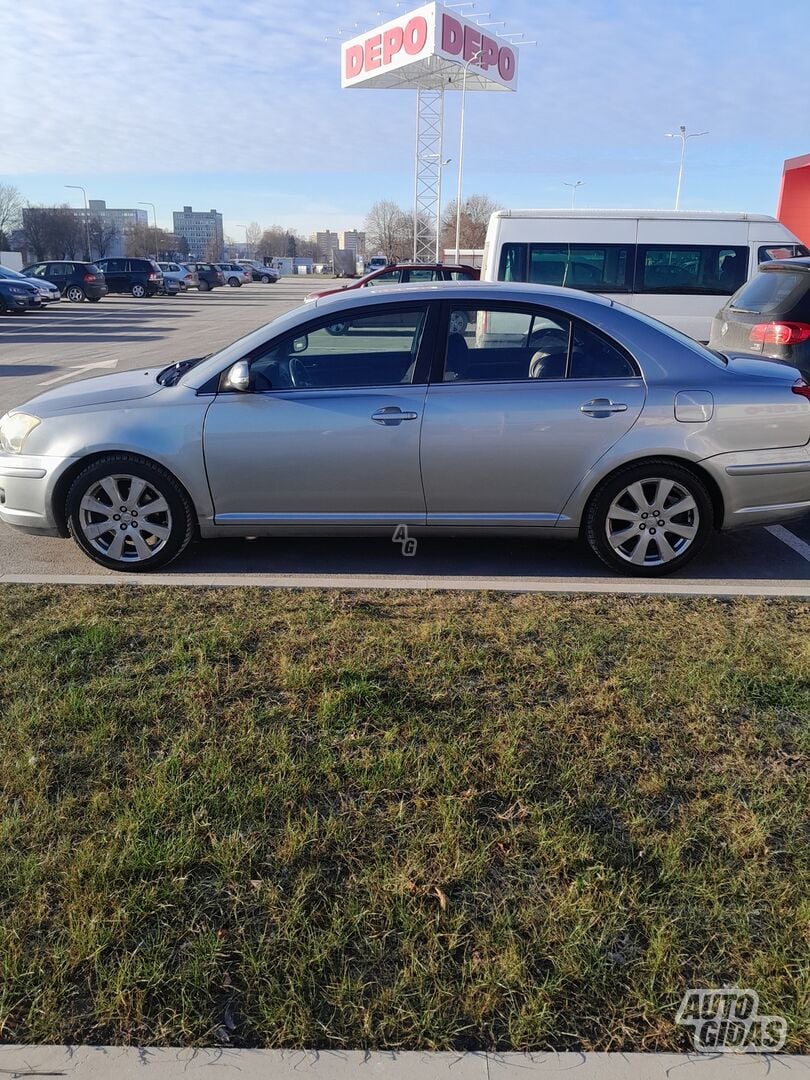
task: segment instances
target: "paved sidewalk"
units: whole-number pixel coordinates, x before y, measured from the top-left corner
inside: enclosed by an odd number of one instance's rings
[[[236,1077],[240,1080],[443,1080],[683,1080],[692,1076],[698,1080],[762,1080],[776,1069],[779,1076],[810,1077],[810,1058],[800,1056],[635,1054],[503,1054],[312,1052],[246,1050],[214,1050],[127,1048],[120,1047],[0,1046],[0,1077],[67,1077],[76,1080],[181,1080],[197,1075],[203,1080]]]
[[[86,574],[25,574],[0,572],[0,584],[85,585],[119,586],[123,585],[193,587],[315,588],[353,590],[435,590],[515,592],[557,594],[656,595],[726,597],[783,597],[803,599],[810,598],[810,580],[766,581],[655,579],[607,579],[456,576],[317,574],[241,574],[237,573],[163,574],[90,573]]]

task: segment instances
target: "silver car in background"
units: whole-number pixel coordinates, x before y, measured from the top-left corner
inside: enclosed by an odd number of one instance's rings
[[[461,282],[339,293],[294,310],[205,359],[110,375],[53,388],[0,419],[0,519],[20,529],[72,537],[91,559],[113,570],[146,571],[165,566],[195,538],[288,535],[389,535],[401,525],[418,535],[463,534],[583,538],[612,570],[653,576],[680,569],[716,530],[788,520],[810,510],[810,389],[791,368],[747,357],[721,356],[648,318],[598,296],[552,287]]]

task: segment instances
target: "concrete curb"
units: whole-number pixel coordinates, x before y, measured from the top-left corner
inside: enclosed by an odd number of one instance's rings
[[[156,1080],[179,1080],[199,1072],[202,1080],[237,1076],[242,1080],[299,1080],[303,1076],[318,1080],[518,1080],[666,1080],[694,1076],[702,1080],[761,1080],[776,1066],[798,1078],[810,1076],[810,1057],[782,1055],[622,1054],[615,1053],[509,1054],[331,1051],[327,1052],[295,1051],[83,1046],[11,1046],[0,1047],[0,1074],[14,1077],[61,1076],[83,1080],[130,1080],[148,1075]]]
[[[115,574],[58,575],[0,573],[0,584],[19,584],[109,586],[125,585],[212,588],[312,588],[350,590],[485,591],[518,593],[732,597],[780,597],[810,599],[810,580],[763,581],[705,580],[668,580],[477,577],[401,575],[233,574],[151,574],[147,575]]]

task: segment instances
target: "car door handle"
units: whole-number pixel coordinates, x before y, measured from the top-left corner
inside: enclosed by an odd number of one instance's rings
[[[604,398],[596,398],[580,406],[580,412],[596,417],[606,416],[612,413],[617,413],[627,411],[627,404],[623,403],[613,403],[610,399]]]
[[[385,407],[372,414],[371,419],[377,423],[387,426],[392,426],[400,424],[404,420],[414,420],[418,418],[417,412],[404,412],[398,407],[391,407]]]

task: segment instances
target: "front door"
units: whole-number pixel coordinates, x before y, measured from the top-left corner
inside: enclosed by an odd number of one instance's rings
[[[428,392],[422,432],[421,459],[429,524],[440,526],[554,526],[575,487],[606,451],[632,427],[642,408],[646,387],[628,355],[584,324],[557,312],[528,305],[476,305],[473,300],[463,311],[455,300],[447,318],[448,329],[445,362]]]
[[[207,413],[204,430],[205,457],[217,525],[272,527],[281,525],[338,526],[390,526],[425,523],[425,507],[419,464],[419,437],[424,407],[429,359],[424,343],[428,318],[425,304],[390,311],[376,306],[372,317],[362,308],[319,320],[250,354],[251,388],[250,392],[219,392]]]

